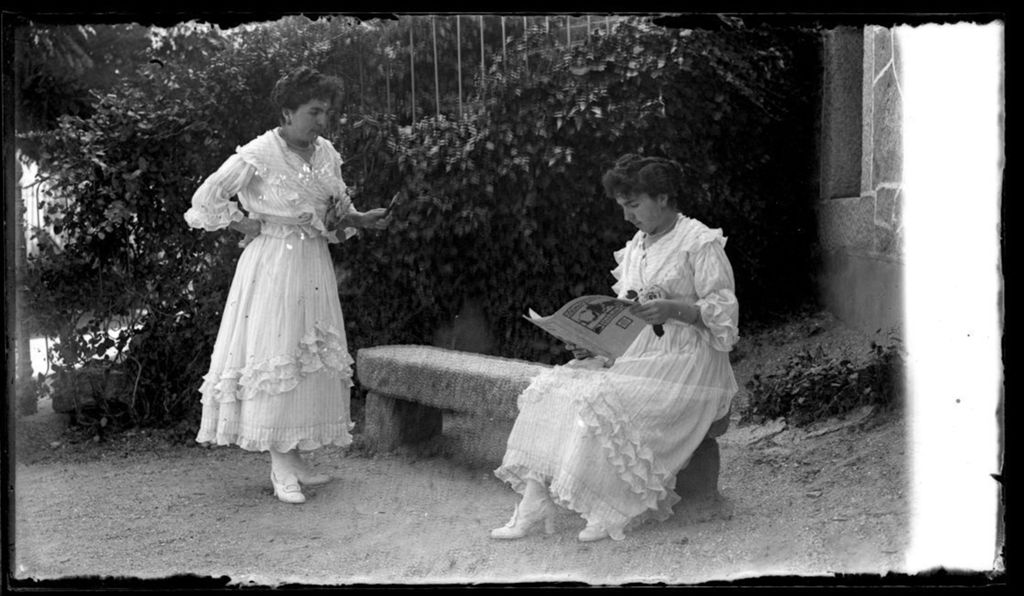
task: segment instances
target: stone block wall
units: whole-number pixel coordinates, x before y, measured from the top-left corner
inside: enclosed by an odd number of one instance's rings
[[[840,28],[825,34],[825,65],[822,114],[822,180],[818,214],[824,261],[821,289],[823,303],[846,323],[870,333],[880,329],[900,328],[902,321],[903,280],[902,173],[902,102],[900,85],[902,69],[898,41],[892,29],[871,26],[864,28]],[[850,188],[853,177],[859,179],[859,188]],[[859,53],[860,61],[851,59]]]

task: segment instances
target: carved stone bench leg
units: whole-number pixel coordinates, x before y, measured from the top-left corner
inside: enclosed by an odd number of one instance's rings
[[[366,402],[366,437],[371,446],[379,451],[391,451],[403,443],[419,442],[441,434],[443,419],[442,410],[420,404],[400,400],[368,391]]]
[[[677,474],[676,491],[682,498],[701,498],[718,497],[718,480],[720,469],[720,452],[716,439],[708,437],[704,439],[695,451],[688,465]]]

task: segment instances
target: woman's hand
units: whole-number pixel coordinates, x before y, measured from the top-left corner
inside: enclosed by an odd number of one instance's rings
[[[595,357],[595,355],[587,349],[578,347],[575,344],[567,343],[565,345],[566,349],[572,351],[574,358],[578,360],[583,360]]]
[[[229,227],[244,234],[247,237],[259,235],[263,224],[258,220],[247,217],[239,221],[230,222]]]
[[[390,217],[386,208],[375,208],[361,214],[361,227],[377,229],[386,229],[390,223]]]
[[[247,217],[242,220],[229,223],[229,228],[241,232],[244,236],[239,242],[239,247],[245,247],[260,234],[262,227],[262,222],[258,220]]]
[[[665,299],[655,299],[632,307],[630,311],[650,325],[662,325],[670,320],[678,320],[693,325],[700,317],[699,311],[695,306],[686,304],[680,301]]]

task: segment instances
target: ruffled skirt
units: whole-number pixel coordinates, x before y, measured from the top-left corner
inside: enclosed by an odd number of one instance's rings
[[[685,466],[715,420],[725,415],[738,388],[726,352],[715,351],[695,336],[654,339],[647,330],[611,368],[601,368],[596,360],[578,361],[541,373],[518,398],[519,414],[510,435],[502,464],[494,473],[522,494],[527,479],[546,483],[555,502],[580,513],[588,522],[600,523],[614,539],[621,539],[628,524],[647,518],[667,519],[680,498],[674,491],[676,474]]]
[[[348,351],[336,280],[325,238],[295,233],[277,236],[260,235],[247,246],[240,257],[226,303],[209,370],[200,389],[203,404],[201,426],[196,440],[203,443],[234,444],[251,451],[303,449],[310,450],[329,444],[345,446],[351,443],[350,394],[353,361]]]

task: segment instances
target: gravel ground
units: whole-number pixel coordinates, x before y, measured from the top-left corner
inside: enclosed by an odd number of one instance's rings
[[[881,413],[862,411],[797,430],[778,422],[746,426],[736,424],[747,394],[737,397],[733,425],[720,440],[722,460],[719,501],[682,502],[668,522],[641,526],[620,542],[579,543],[575,536],[585,522],[572,512],[562,512],[555,535],[536,535],[512,542],[492,542],[487,531],[506,522],[518,497],[491,474],[500,460],[509,423],[447,416],[444,435],[431,443],[388,454],[372,454],[358,441],[350,450],[321,449],[310,460],[337,480],[309,490],[304,506],[285,505],[272,497],[267,456],[230,448],[207,448],[174,442],[162,431],[116,435],[103,442],[73,441],[65,420],[42,403],[39,413],[17,420],[12,573],[15,580],[66,580],[87,585],[87,578],[178,578],[187,575],[240,585],[462,584],[543,582],[691,584],[782,576],[833,578],[838,574],[882,575],[902,570],[909,539],[908,464],[904,423],[900,410]],[[758,331],[742,341],[734,366],[741,385],[757,371],[770,372],[799,350],[821,346],[828,353],[863,359],[871,340],[821,313],[779,327]]]

